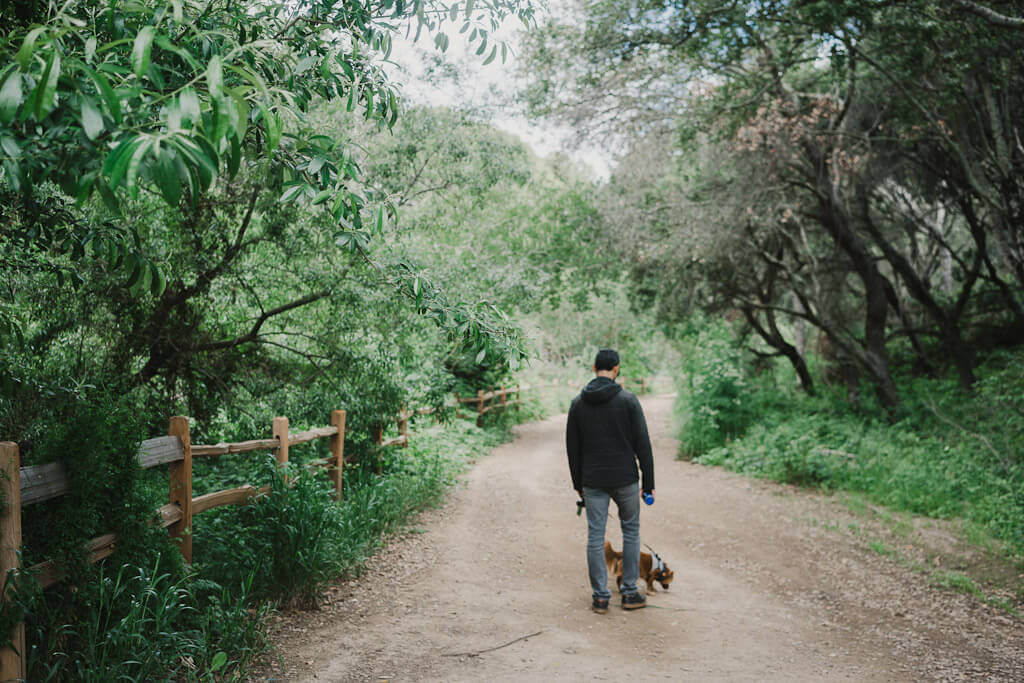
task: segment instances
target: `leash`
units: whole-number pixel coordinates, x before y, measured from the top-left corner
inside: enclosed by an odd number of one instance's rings
[[[665,566],[663,561],[655,550],[648,544],[644,541],[643,546],[649,550],[654,558],[657,562],[657,567],[660,568]],[[609,505],[608,513],[621,523],[621,519],[618,517],[616,512],[612,510]],[[582,501],[577,501],[578,510],[577,514],[579,515],[583,508]]]

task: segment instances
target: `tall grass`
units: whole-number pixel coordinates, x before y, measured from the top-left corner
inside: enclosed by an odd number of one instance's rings
[[[85,682],[198,680],[218,670],[223,674],[237,673],[265,649],[264,609],[252,609],[243,585],[241,593],[234,595],[217,584],[189,575],[175,579],[173,575],[162,570],[158,559],[150,570],[129,565],[106,569],[100,566],[96,580],[72,591],[71,603],[43,594],[31,585],[22,585],[14,594],[14,601],[26,611],[28,681],[81,681]]]
[[[871,500],[890,507],[936,518],[963,518],[1005,542],[1012,555],[1024,556],[1024,353],[995,355],[979,370],[980,382],[972,393],[961,390],[954,379],[905,379],[902,384],[903,400],[899,417],[893,424],[871,409],[852,410],[841,398],[827,394],[813,399],[787,387],[789,382],[752,382],[744,399],[755,416],[744,433],[733,435],[729,442],[694,453],[697,462],[785,482],[831,490],[839,489],[863,493]],[[692,405],[684,401],[681,405],[684,412]]]

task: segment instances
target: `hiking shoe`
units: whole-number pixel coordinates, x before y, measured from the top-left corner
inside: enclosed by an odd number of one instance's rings
[[[595,597],[593,600],[592,607],[593,611],[599,614],[605,614],[608,610],[609,600],[604,598],[599,598]]]
[[[646,606],[646,597],[639,593],[630,593],[622,596],[621,604],[623,609],[630,610],[640,609]]]

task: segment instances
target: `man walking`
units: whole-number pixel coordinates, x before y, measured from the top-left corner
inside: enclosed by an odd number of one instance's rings
[[[605,529],[610,499],[616,501],[623,537],[623,579],[620,588],[623,609],[636,609],[645,607],[646,598],[637,591],[640,549],[639,528],[640,497],[637,485],[638,479],[637,460],[643,473],[642,491],[654,495],[654,473],[652,452],[645,419],[638,399],[616,383],[620,360],[618,352],[603,348],[597,354],[594,366],[596,376],[572,402],[568,417],[566,444],[573,487],[585,502],[588,525],[587,560],[595,613],[606,614],[611,593],[607,588],[607,570],[604,553]]]

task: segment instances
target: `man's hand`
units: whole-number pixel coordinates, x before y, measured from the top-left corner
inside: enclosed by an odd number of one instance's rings
[[[581,489],[574,490],[579,499],[583,499],[583,493]]]

